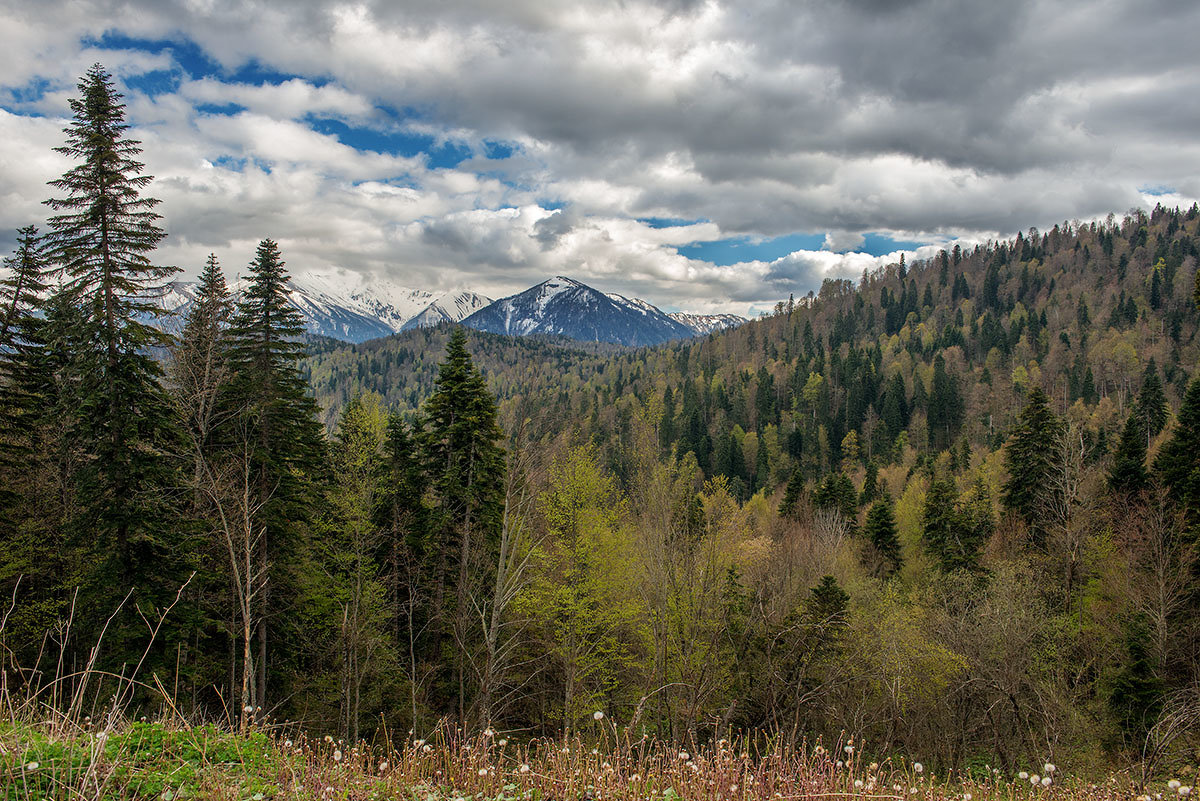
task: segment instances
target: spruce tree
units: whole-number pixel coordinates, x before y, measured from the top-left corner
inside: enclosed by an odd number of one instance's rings
[[[1145,370],[1142,384],[1133,409],[1133,413],[1145,439],[1147,447],[1150,441],[1164,429],[1169,418],[1169,406],[1154,359],[1151,358]]]
[[[115,570],[102,570],[107,587],[118,590],[136,583],[151,583],[169,573],[164,562],[171,545],[164,538],[170,513],[165,489],[175,483],[168,451],[176,447],[177,432],[161,382],[161,369],[148,349],[166,344],[167,336],[145,321],[163,313],[153,300],[175,268],[153,264],[150,256],[165,235],[154,209],[159,200],[141,194],[152,180],[138,160],[140,142],[127,137],[123,105],[109,74],[98,63],[78,82],[80,97],[69,100],[74,118],[65,130],[67,143],[55,151],[79,163],[50,185],[64,194],[45,202],[57,213],[50,218],[46,257],[66,276],[66,289],[83,312],[84,348],[75,354],[81,380],[80,405],[74,420],[81,442],[91,457],[78,473],[76,486],[84,511],[79,522],[82,542],[95,549],[98,561],[115,563]]]
[[[1190,526],[1200,526],[1200,460],[1197,456],[1200,452],[1200,378],[1194,378],[1189,386],[1177,416],[1176,423],[1167,442],[1163,445],[1155,460],[1154,471],[1166,489],[1171,500],[1184,511]]]
[[[1009,439],[1005,453],[1005,466],[1009,475],[1003,486],[1003,501],[1006,507],[1014,511],[1023,518],[1033,533],[1036,541],[1040,541],[1044,535],[1039,519],[1041,502],[1049,484],[1048,480],[1054,467],[1055,444],[1061,430],[1061,423],[1050,408],[1048,397],[1038,386],[1029,391],[1027,404],[1020,414],[1017,426]]]
[[[503,494],[505,466],[495,399],[467,349],[464,329],[456,326],[447,345],[446,359],[440,366],[434,392],[420,410],[424,429],[420,440],[434,502],[430,553],[433,582],[433,614],[441,617],[434,631],[438,643],[457,642],[452,658],[457,686],[450,689],[450,694],[457,699],[460,718],[467,704],[464,644],[473,638],[472,594],[486,582],[488,567],[495,564],[490,557],[498,543],[504,503]]]
[[[222,393],[220,416],[227,421],[218,435],[229,447],[246,452],[255,507],[258,511],[257,529],[261,531],[254,570],[269,578],[258,598],[254,695],[258,706],[267,707],[269,661],[268,632],[278,609],[287,606],[282,596],[289,591],[289,562],[309,531],[315,497],[313,480],[320,474],[324,452],[323,437],[316,418],[316,407],[298,365],[304,354],[303,327],[298,310],[289,302],[289,280],[277,243],[267,238],[260,243],[250,267],[249,283],[236,304],[229,332],[230,381],[228,391]]]
[[[0,279],[0,463],[15,467],[27,456],[30,434],[29,428],[37,412],[35,398],[29,395],[26,381],[20,375],[27,369],[38,345],[36,330],[40,323],[37,314],[47,287],[45,274],[47,269],[36,227],[28,226],[18,231],[19,240],[13,256],[3,259],[7,274]],[[10,482],[0,486],[0,496],[8,494],[12,488]]]
[[[6,273],[0,280],[0,360],[7,360],[16,347],[22,325],[34,315],[47,288],[46,281],[47,266],[35,225],[18,229],[18,244],[11,257],[6,257],[3,262]]]
[[[1145,465],[1146,453],[1146,440],[1143,420],[1139,419],[1136,408],[1126,421],[1119,444],[1108,475],[1108,484],[1110,491],[1122,495],[1132,495],[1140,492],[1148,486],[1149,478]]]
[[[872,505],[867,515],[864,533],[884,562],[882,577],[886,578],[898,572],[903,565],[897,528],[894,517],[893,507],[890,497],[884,495]]]
[[[798,466],[790,474],[779,509],[779,516],[790,519],[798,519],[800,506],[804,491],[804,480],[802,472]]]

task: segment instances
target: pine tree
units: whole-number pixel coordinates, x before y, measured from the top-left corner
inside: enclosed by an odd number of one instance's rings
[[[1151,358],[1144,372],[1143,382],[1134,405],[1133,414],[1148,446],[1150,441],[1164,429],[1169,418],[1169,406],[1154,359]]]
[[[457,686],[453,691],[461,718],[467,704],[463,644],[471,640],[472,616],[470,608],[473,590],[487,580],[484,565],[495,564],[489,557],[498,541],[503,510],[504,452],[498,443],[503,437],[496,418],[496,401],[467,350],[465,330],[457,326],[450,338],[433,393],[421,409],[424,430],[420,439],[434,500],[433,516],[434,541],[431,545],[433,588],[433,614],[442,616],[437,631],[438,639],[451,638],[458,643],[453,659]]]
[[[900,570],[903,563],[901,555],[899,539],[891,499],[885,495],[875,502],[869,510],[864,528],[864,533],[884,562],[882,577],[887,578]]]
[[[18,231],[19,240],[13,256],[3,260],[8,274],[0,279],[0,464],[17,465],[29,455],[30,426],[36,414],[36,399],[28,393],[20,375],[28,366],[38,345],[36,330],[40,323],[36,315],[47,287],[45,275],[47,268],[35,227],[28,226]],[[11,488],[6,481],[0,489],[0,496],[6,495]]]
[[[67,277],[67,290],[83,312],[85,348],[76,354],[81,379],[80,404],[75,421],[82,442],[92,458],[77,474],[77,490],[86,513],[80,527],[99,559],[116,564],[100,570],[109,588],[152,583],[170,574],[170,543],[162,539],[170,513],[164,489],[174,483],[168,451],[178,446],[169,403],[159,380],[162,369],[147,350],[166,343],[168,337],[144,321],[163,313],[153,298],[176,268],[156,265],[149,258],[165,234],[154,209],[159,201],[141,194],[152,180],[138,160],[139,142],[125,137],[124,107],[108,73],[97,63],[78,84],[80,97],[69,100],[74,119],[65,130],[68,143],[55,151],[79,163],[50,185],[65,195],[45,202],[57,213],[48,220],[47,257]]]
[[[1122,434],[1108,477],[1108,485],[1111,492],[1123,495],[1132,495],[1140,492],[1146,488],[1149,482],[1149,477],[1145,466],[1146,452],[1146,440],[1143,425],[1135,409],[1126,421]]]
[[[1196,457],[1200,452],[1200,378],[1194,378],[1189,386],[1177,416],[1176,423],[1167,442],[1161,448],[1155,460],[1154,471],[1159,477],[1173,502],[1184,511],[1189,525],[1194,526],[1200,525],[1200,460]]]
[[[186,316],[181,334],[172,351],[170,374],[173,395],[187,434],[191,441],[194,480],[198,482],[203,460],[213,449],[219,415],[218,403],[230,377],[228,326],[232,309],[230,294],[216,256],[210,254],[198,282],[194,301]]]
[[[255,635],[257,649],[255,689],[256,706],[267,707],[269,661],[268,634],[277,610],[286,604],[280,596],[289,591],[288,562],[307,535],[315,500],[313,480],[320,473],[324,449],[323,436],[316,420],[316,409],[298,365],[304,354],[300,313],[289,303],[289,279],[276,242],[266,238],[258,246],[250,268],[249,283],[237,302],[228,335],[231,378],[228,391],[222,394],[222,417],[229,421],[220,437],[247,451],[250,480],[258,513],[257,527],[261,530],[254,569],[270,578],[260,595]]]
[[[797,466],[791,473],[785,489],[784,495],[779,508],[780,517],[791,519],[797,519],[804,490],[804,480],[801,470]]]
[[[1138,618],[1125,625],[1125,649],[1128,659],[1113,678],[1108,698],[1108,705],[1123,733],[1135,744],[1143,742],[1147,731],[1157,720],[1165,689],[1163,681],[1157,676],[1153,659],[1151,655],[1149,628],[1144,620]]]
[[[1038,386],[1029,391],[1027,404],[1020,414],[1018,424],[1009,439],[1005,453],[1005,466],[1009,475],[1003,486],[1003,501],[1006,507],[1019,514],[1034,533],[1035,539],[1040,541],[1044,533],[1039,522],[1039,506],[1049,484],[1048,479],[1054,467],[1055,444],[1060,433],[1061,424],[1050,408],[1048,398]]]

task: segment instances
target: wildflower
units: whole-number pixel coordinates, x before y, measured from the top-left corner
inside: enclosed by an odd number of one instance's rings
[[[432,752],[433,749],[431,745],[425,744],[421,749],[423,753],[428,753]]]
[[[386,772],[389,766],[389,762],[386,760],[380,761],[379,768],[378,767],[380,773]]]
[[[291,748],[293,745],[293,741],[290,739],[286,739],[284,742],[284,746],[287,748]]]
[[[328,744],[329,744],[333,743],[333,739],[331,735],[327,735],[324,737],[324,741]]]
[[[341,750],[335,749],[333,753],[333,758],[335,762],[339,762],[343,759],[343,755]]]
[[[1181,786],[1178,791],[1180,796],[1187,796],[1191,794],[1192,788],[1191,786]]]
[[[1057,770],[1056,766],[1052,763],[1046,762],[1043,767],[1043,772],[1048,775],[1052,774]]]
[[[913,769],[915,773],[919,774],[923,773],[924,768],[922,763],[916,761],[913,765]]]
[[[1018,778],[1022,780],[1027,780],[1029,777],[1029,773],[1026,771],[1022,771],[1018,774]]]
[[[498,741],[498,746],[502,747],[506,746],[508,742],[506,738],[503,738]]]
[[[480,768],[478,772],[479,777],[480,776],[485,776],[489,773],[488,772],[487,768]]]
[[[519,772],[523,774],[529,773],[531,769],[529,764],[522,764],[519,769]]]
[[[601,721],[604,717],[604,713],[601,711],[597,711],[593,713],[593,719],[596,721]]]
[[[1173,779],[1168,782],[1168,788],[1173,791],[1177,791],[1181,787],[1181,783],[1179,780]]]
[[[26,771],[36,771],[40,767],[40,763],[36,761],[30,761],[25,766]]]
[[[1037,774],[1032,774],[1029,778],[1031,785],[1035,786],[1039,784],[1041,777]]]
[[[851,755],[854,750],[854,746],[849,744],[844,747],[844,751],[847,755]]]
[[[686,761],[690,759],[689,753],[685,751],[680,751],[678,755],[679,759]]]
[[[1052,782],[1051,776],[1044,776],[1041,781],[1041,785],[1044,787],[1049,787]]]
[[[243,713],[250,714],[254,712],[254,707],[250,705],[245,705],[243,708]]]

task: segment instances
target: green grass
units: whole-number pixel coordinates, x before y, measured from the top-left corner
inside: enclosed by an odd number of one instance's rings
[[[1133,798],[1137,792],[1126,778],[1116,776],[1092,784],[1057,773],[1050,788],[989,772],[939,778],[903,761],[868,762],[858,751],[769,748],[753,753],[736,742],[721,741],[689,753],[667,743],[635,739],[613,727],[597,726],[588,742],[539,741],[517,744],[490,733],[462,739],[449,731],[440,731],[428,741],[406,739],[398,745],[369,746],[261,730],[239,735],[215,726],[189,726],[179,721],[108,723],[104,731],[95,731],[89,720],[77,725],[53,718],[0,722],[0,799],[94,799],[108,801],[203,799],[217,801],[285,799],[304,801],[365,801],[372,798],[412,801],[561,801],[621,799],[648,801],[771,801],[778,799],[823,799],[915,801],[1096,801]],[[1163,784],[1148,791],[1171,801],[1183,799]]]

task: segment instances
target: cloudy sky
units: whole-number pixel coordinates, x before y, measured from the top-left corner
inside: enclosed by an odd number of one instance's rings
[[[292,271],[339,270],[431,290],[470,288],[498,298],[559,273],[677,310],[754,312],[818,286],[825,275],[853,277],[904,250],[924,252],[953,240],[971,242],[1161,202],[1189,205],[1200,193],[1200,3],[1190,0],[796,0],[565,2],[557,0],[369,0],[365,2],[193,0],[0,0],[0,246],[10,250],[15,227],[45,219],[46,184],[67,166],[54,152],[77,78],[95,61],[116,75],[170,233],[159,258],[194,274],[210,250],[236,273],[261,237],[277,238]]]

